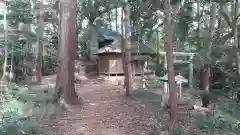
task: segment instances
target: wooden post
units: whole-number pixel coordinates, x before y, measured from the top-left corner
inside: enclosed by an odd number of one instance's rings
[[[193,62],[192,64],[193,54],[190,58],[189,69],[189,80],[188,78],[189,84],[189,88],[192,88],[193,86]]]
[[[182,82],[181,82],[177,85],[179,85],[179,93],[178,98],[181,98],[182,90]]]

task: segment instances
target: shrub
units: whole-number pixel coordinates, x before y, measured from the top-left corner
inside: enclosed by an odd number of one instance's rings
[[[42,117],[46,115],[47,116],[55,115],[56,109],[60,109],[59,105],[56,103],[51,102],[54,98],[54,93],[46,92],[47,90],[40,89],[30,90],[26,87],[22,86],[18,86],[14,84],[10,84],[7,91],[2,95],[2,99],[3,99],[0,105],[0,134],[3,135],[44,135],[43,131],[40,127],[40,123],[42,119]]]

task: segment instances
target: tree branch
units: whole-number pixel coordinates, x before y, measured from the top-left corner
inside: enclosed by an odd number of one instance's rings
[[[225,12],[227,12],[224,7],[225,6],[221,4],[220,7],[220,12],[222,16],[229,26],[231,28],[233,28],[233,26],[230,16]]]
[[[235,19],[236,19],[237,21],[240,16],[240,12],[236,17]]]
[[[117,8],[119,6],[117,5],[110,5],[110,6],[105,9],[106,10],[100,11],[98,10],[97,12],[93,12],[91,15],[93,20],[94,18],[94,20],[98,17],[99,17],[104,14],[108,12],[113,9]],[[100,8],[96,7],[94,8],[98,9]]]

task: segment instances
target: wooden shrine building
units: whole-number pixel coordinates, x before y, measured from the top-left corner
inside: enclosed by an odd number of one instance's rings
[[[124,75],[123,68],[122,53],[121,49],[122,45],[122,37],[119,33],[105,28],[101,28],[100,38],[99,38],[98,42],[99,44],[97,53],[94,54],[98,56],[98,70],[99,74],[110,75]],[[147,45],[142,42],[131,41],[131,51],[132,57],[131,55],[132,61],[131,59],[132,73],[135,75],[140,75],[147,74],[151,73],[151,71],[147,69],[147,63],[149,58],[149,54],[153,53],[154,51]]]

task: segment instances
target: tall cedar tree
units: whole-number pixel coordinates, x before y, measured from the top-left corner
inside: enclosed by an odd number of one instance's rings
[[[58,56],[60,61],[58,70],[57,79],[57,87],[55,88],[62,89],[63,89],[64,93],[64,99],[67,104],[78,104],[79,100],[75,90],[74,81],[74,61],[76,57],[76,0],[60,0],[60,41],[58,51]]]
[[[165,37],[166,41],[165,47],[166,51],[167,63],[168,76],[169,92],[169,99],[168,104],[169,102],[170,109],[169,116],[170,114],[169,129],[169,135],[171,135],[174,127],[175,122],[177,119],[177,109],[178,111],[177,104],[176,90],[177,90],[175,83],[174,76],[175,75],[173,66],[173,62],[172,45],[172,38],[171,21],[171,15],[170,4],[170,0],[165,0],[164,3],[164,13],[165,17],[164,24]]]
[[[128,2],[126,2],[124,6],[124,18],[125,30],[123,46],[123,50],[124,50],[122,54],[123,54],[124,70],[123,68],[124,72],[125,78],[124,84],[126,89],[126,96],[128,96],[130,95],[130,91],[132,88],[132,77],[131,60],[131,53],[130,36],[130,7]]]

